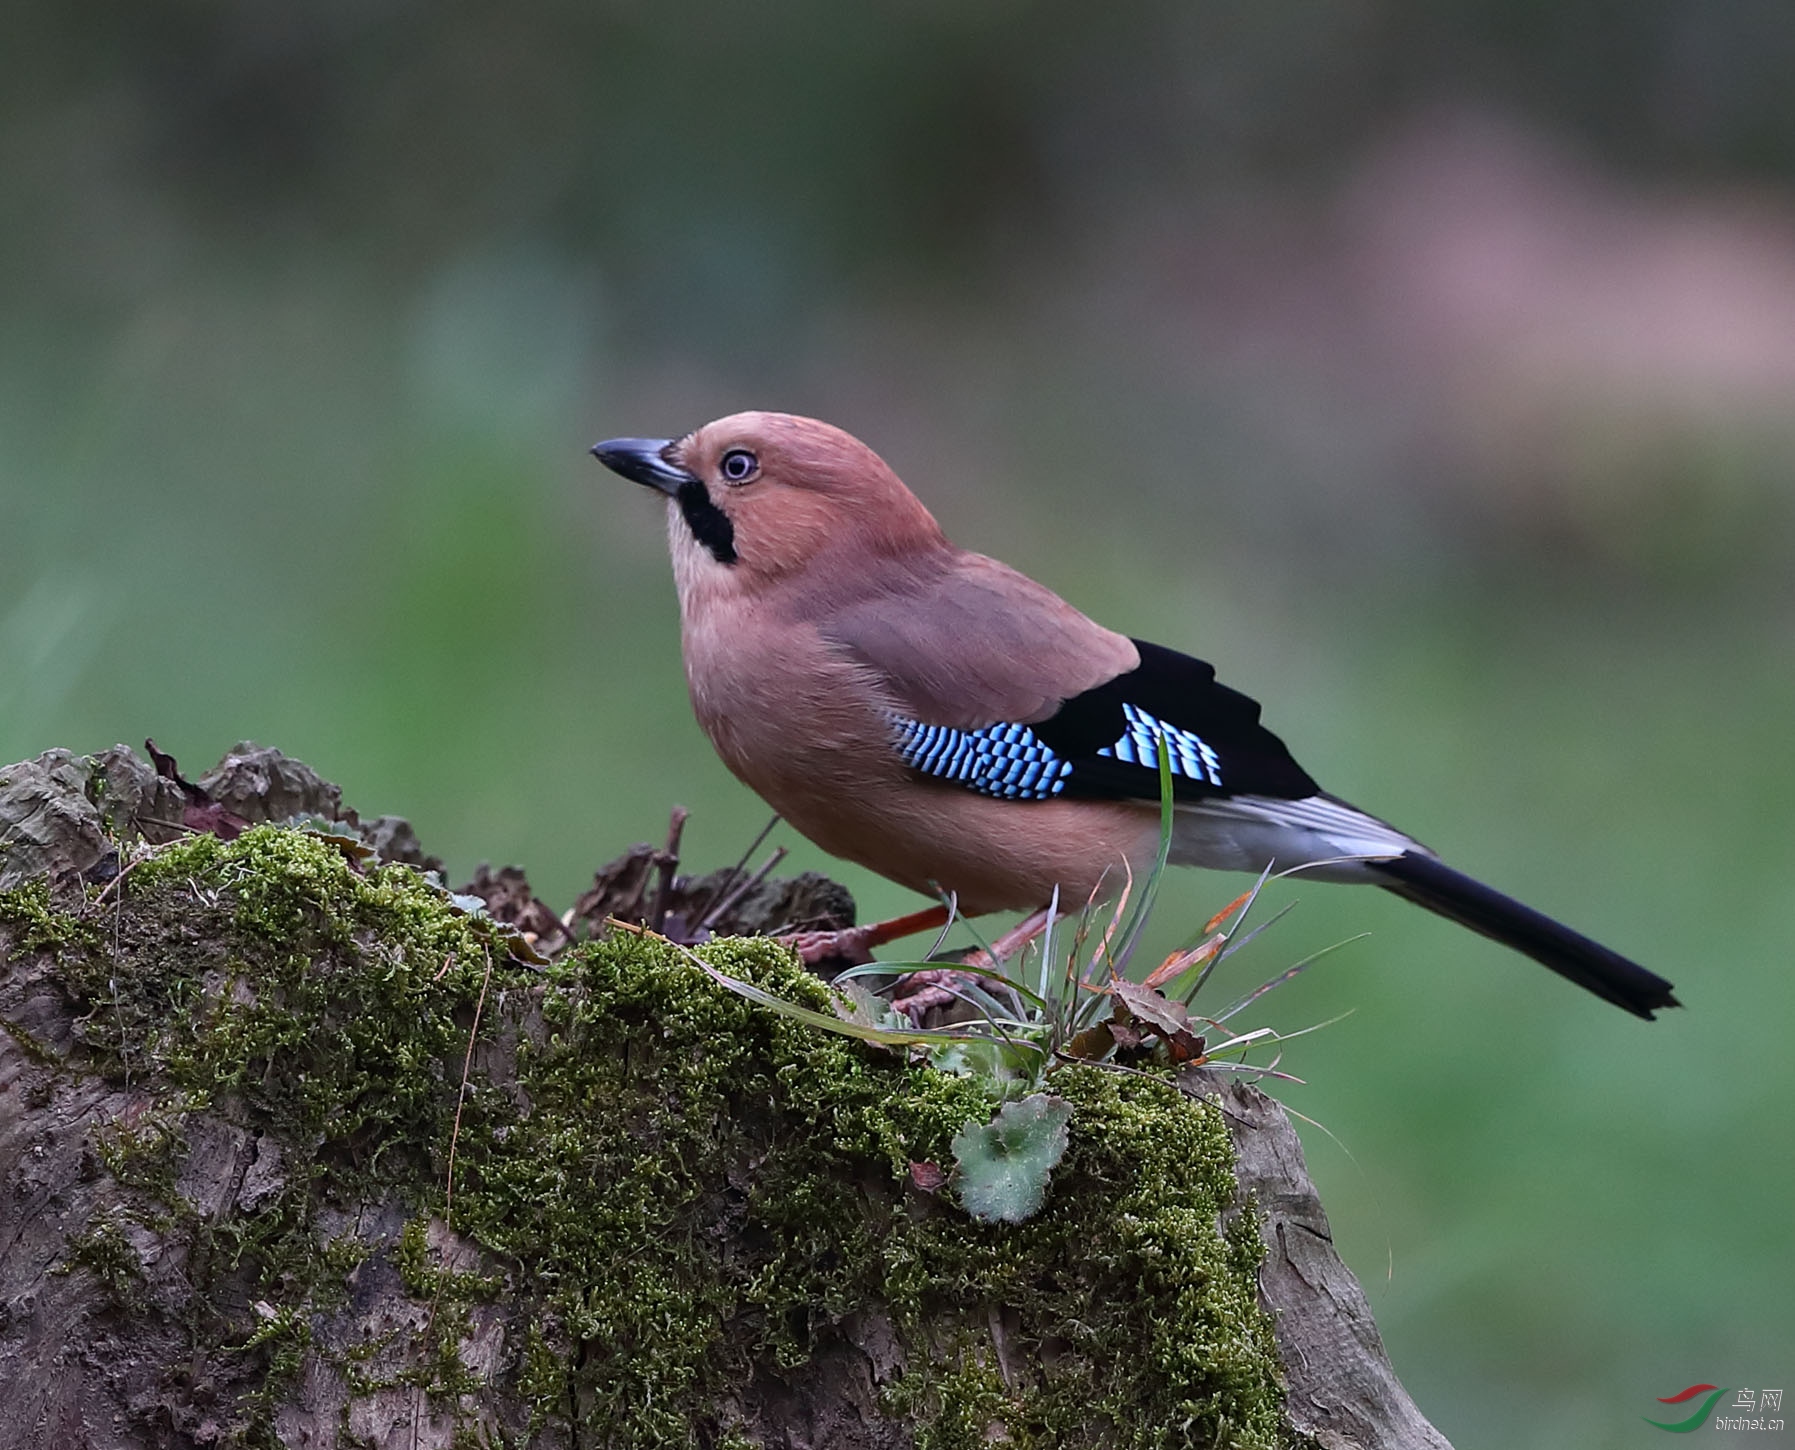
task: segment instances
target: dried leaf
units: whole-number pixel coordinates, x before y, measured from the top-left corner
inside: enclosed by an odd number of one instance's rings
[[[1126,1051],[1131,1051],[1142,1046],[1145,1039],[1125,1006],[1118,1004],[1117,1009],[1118,1016],[1107,1025],[1117,1048]]]
[[[358,832],[341,822],[314,817],[297,820],[294,825],[308,834],[321,838],[340,851],[351,866],[359,871],[377,856],[375,849],[363,840]]]
[[[790,878],[770,876],[770,867],[782,853],[752,876],[732,867],[697,877],[681,875],[669,882],[665,891],[649,889],[663,850],[641,843],[595,873],[593,885],[560,921],[571,937],[582,940],[600,934],[609,918],[645,925],[658,902],[664,913],[659,933],[687,945],[724,935],[775,935],[809,930],[833,931],[854,925],[856,904],[847,889],[816,873],[806,872]]]
[[[251,824],[247,819],[214,800],[204,788],[186,780],[180,773],[175,758],[159,750],[151,739],[146,739],[145,746],[154,764],[158,776],[175,784],[181,792],[184,802],[181,824],[196,833],[210,834],[227,841],[235,839]]]
[[[1105,1057],[1115,1048],[1118,1042],[1113,1025],[1109,1023],[1099,1023],[1077,1033],[1068,1041],[1063,1049],[1065,1055],[1084,1060],[1096,1061]]]
[[[1113,991],[1118,1000],[1125,1004],[1135,1019],[1156,1029],[1167,1036],[1186,1028],[1189,1020],[1188,1009],[1181,1003],[1170,1000],[1151,988],[1128,981],[1118,981],[1113,984]]]
[[[584,924],[587,929],[582,935],[594,935],[607,918],[638,922],[646,912],[644,896],[654,863],[656,848],[646,844],[639,844],[595,873],[593,886],[577,899],[566,921],[570,929]]]
[[[910,1161],[909,1172],[912,1185],[922,1192],[932,1194],[936,1193],[947,1183],[948,1173],[935,1163],[924,1161]]]
[[[1146,977],[1144,985],[1151,988],[1159,988],[1191,969],[1210,960],[1226,942],[1227,938],[1219,933],[1210,937],[1195,948],[1168,956],[1162,964]]]
[[[251,823],[279,822],[312,815],[358,827],[356,813],[343,807],[340,788],[322,777],[309,766],[275,749],[245,741],[239,743],[197,783],[208,795]]]
[[[1225,921],[1249,902],[1259,889],[1258,884],[1242,893],[1208,920],[1204,925],[1203,933],[1215,932]]]
[[[523,869],[508,865],[495,872],[485,863],[481,863],[472,882],[456,893],[458,899],[472,897],[483,903],[485,912],[495,921],[515,928],[539,954],[553,955],[569,944],[570,938],[560,919],[533,893]]]
[[[251,824],[216,802],[197,803],[190,801],[184,806],[181,823],[194,832],[210,834],[226,841],[234,840]]]

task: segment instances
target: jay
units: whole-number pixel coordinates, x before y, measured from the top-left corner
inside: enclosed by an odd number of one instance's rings
[[[1522,953],[1640,1018],[1677,1003],[1669,983],[1625,957],[1448,866],[1410,835],[1322,790],[1261,721],[1256,702],[1218,682],[1209,663],[1102,627],[1040,584],[991,558],[956,547],[885,461],[855,437],[818,420],[762,411],[723,417],[678,440],[615,438],[591,449],[609,469],[665,495],[687,682],[698,721],[728,767],[816,845],[921,893],[950,894],[965,915],[1021,910],[1042,921],[1051,900],[1088,900],[1149,869],[1161,845],[1159,750],[1166,750],[1175,797],[1169,859],[1178,864],[1251,872],[1300,866],[1321,879],[1377,885]]]

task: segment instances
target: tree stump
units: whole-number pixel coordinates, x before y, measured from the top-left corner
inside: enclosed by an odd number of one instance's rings
[[[243,770],[192,785],[120,748],[101,757],[50,756],[0,771],[0,1436],[5,1447],[548,1445],[552,1446],[1445,1446],[1396,1383],[1358,1286],[1335,1255],[1295,1136],[1277,1104],[1245,1084],[1062,1068],[1054,1088],[1073,1105],[1070,1144],[1039,1215],[1020,1225],[974,1223],[935,1173],[957,1128],[991,1112],[987,1086],[786,1020],[726,992],[664,940],[620,933],[539,953],[552,917],[517,878],[487,873],[491,914],[472,914],[424,874],[414,838],[389,817],[364,828],[303,766],[239,747],[267,787],[242,789]],[[730,972],[826,1010],[829,991],[771,942],[730,936],[696,949]],[[763,914],[843,908],[814,884],[764,883]],[[700,919],[719,882],[679,895],[669,866],[666,890],[635,895]],[[621,862],[594,890],[624,892],[633,878]],[[251,823],[300,810],[310,828]]]

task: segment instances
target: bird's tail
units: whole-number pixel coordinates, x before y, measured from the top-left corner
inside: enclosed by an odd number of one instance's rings
[[[1679,1006],[1670,983],[1630,960],[1546,916],[1425,855],[1409,852],[1371,865],[1386,888],[1412,902],[1523,953],[1607,1001],[1650,1021],[1656,1009]]]

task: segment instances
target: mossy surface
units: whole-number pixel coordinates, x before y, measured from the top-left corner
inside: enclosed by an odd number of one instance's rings
[[[1233,1191],[1228,1135],[1217,1111],[1153,1080],[1070,1066],[1052,1084],[1074,1106],[1070,1146],[1038,1215],[1020,1226],[986,1225],[908,1186],[911,1161],[947,1162],[954,1133],[996,1106],[976,1079],[942,1074],[781,1018],[729,994],[660,940],[618,934],[536,972],[505,961],[484,931],[408,867],[360,871],[330,842],[300,831],[259,828],[230,843],[197,836],[136,867],[100,943],[61,927],[35,899],[23,913],[89,1009],[81,1030],[93,1067],[154,1085],[153,1127],[107,1137],[108,1166],[136,1184],[139,1219],[186,1234],[199,1304],[188,1311],[196,1344],[206,1331],[208,1281],[255,1300],[263,1326],[236,1350],[261,1365],[267,1382],[231,1432],[245,1442],[270,1438],[272,1405],[310,1355],[331,1357],[329,1318],[374,1258],[429,1312],[404,1378],[471,1425],[489,1389],[525,1397],[531,1436],[584,1428],[580,1443],[633,1446],[754,1444],[757,1386],[804,1383],[823,1352],[876,1320],[892,1351],[865,1377],[878,1411],[934,1450],[988,1444],[997,1425],[1011,1445],[1260,1446],[1280,1443],[1276,1344],[1254,1295],[1259,1239],[1245,1216],[1224,1236],[1216,1220]],[[280,1145],[281,1181],[250,1211],[200,1215],[173,1189],[184,1128],[206,1113]],[[792,999],[826,1007],[828,990],[768,942],[726,940],[701,949],[715,965]],[[385,1242],[340,1233],[345,1210],[396,1199],[408,1222]],[[476,1374],[467,1350],[481,1314],[508,1313],[503,1353]],[[368,1353],[335,1352],[334,1367],[358,1392],[384,1383]],[[125,1268],[111,1228],[92,1242],[110,1272]],[[452,1233],[441,1228],[453,1139]]]
[[[98,945],[100,937],[96,927],[54,907],[48,882],[39,878],[0,892],[0,923],[12,928],[12,949],[19,954],[38,951],[56,951],[73,944]]]

